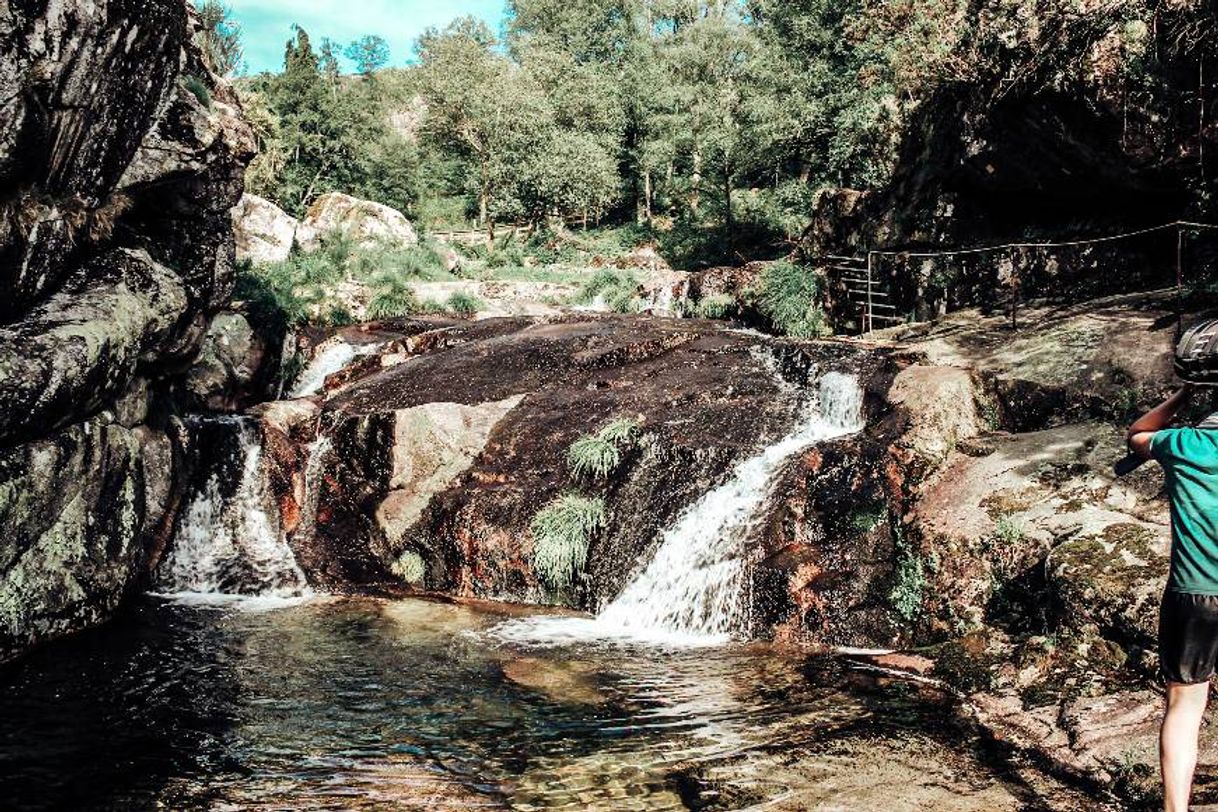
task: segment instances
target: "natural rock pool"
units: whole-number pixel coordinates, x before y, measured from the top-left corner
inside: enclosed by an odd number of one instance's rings
[[[7,809],[234,809],[973,810],[1108,809],[1005,755],[957,720],[950,701],[931,687],[892,679],[840,658],[804,655],[760,645],[668,650],[585,645],[538,648],[504,642],[489,631],[506,619],[507,608],[355,598],[315,598],[292,605],[258,604],[194,605],[150,598],[104,628],[40,650],[0,672],[0,795]]]

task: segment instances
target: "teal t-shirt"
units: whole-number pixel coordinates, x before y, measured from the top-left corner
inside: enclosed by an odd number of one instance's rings
[[[1152,457],[1161,464],[1165,472],[1171,509],[1172,541],[1170,574],[1167,587],[1170,591],[1218,596],[1218,429],[1177,428],[1155,431],[1150,445]]]

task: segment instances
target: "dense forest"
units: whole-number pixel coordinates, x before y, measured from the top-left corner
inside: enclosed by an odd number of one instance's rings
[[[1206,4],[1111,2],[944,3],[915,0],[692,2],[685,0],[510,0],[500,32],[471,17],[423,33],[411,55],[393,54],[376,33],[344,46],[296,27],[287,43],[283,71],[239,78],[239,89],[261,149],[247,177],[248,188],[299,216],[318,195],[338,190],[394,206],[427,230],[493,228],[497,224],[526,224],[533,229],[595,224],[623,228],[623,245],[651,239],[677,268],[782,256],[806,233],[827,190],[897,193],[867,212],[876,229],[835,240],[867,244],[977,242],[1035,232],[1050,237],[1076,224],[1096,232],[1143,224],[1139,209],[1202,217],[1211,199],[1204,155],[1212,131],[1205,58],[1213,49],[1213,14]],[[203,8],[215,70],[231,74],[240,63],[240,32],[221,3],[211,0]],[[926,222],[937,211],[977,213],[961,226]]]
[[[287,45],[283,72],[244,78],[240,85],[263,150],[249,177],[250,188],[298,214],[316,194],[340,189],[393,205],[433,225],[579,219],[760,230],[768,236],[792,236],[805,226],[815,190],[826,185],[870,188],[885,182],[892,168],[902,120],[936,82],[965,81],[986,70],[987,38],[1018,36],[1033,20],[1012,6],[1010,20],[992,20],[989,32],[970,27],[965,4],[753,0],[749,3],[612,0],[512,0],[501,36],[479,20],[467,17],[421,36],[410,68],[386,69],[389,53],[375,34],[346,48],[297,28]],[[226,72],[239,63],[237,32],[214,1],[205,7],[216,36],[217,69]],[[1133,50],[1145,33],[1132,14],[1121,41]],[[362,67],[359,78],[341,74],[338,56],[345,51]]]

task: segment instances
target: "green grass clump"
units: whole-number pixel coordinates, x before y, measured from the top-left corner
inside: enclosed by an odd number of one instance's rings
[[[568,463],[575,476],[596,479],[605,479],[621,464],[621,452],[615,444],[598,436],[591,435],[582,437],[571,446],[568,453]]]
[[[464,318],[472,318],[483,308],[484,304],[477,296],[459,291],[450,295],[445,306],[446,311]]]
[[[895,611],[907,622],[912,622],[922,615],[927,584],[926,561],[898,537],[896,546],[898,555],[894,572],[894,585],[889,594],[889,601]]]
[[[861,534],[867,533],[879,526],[888,516],[888,508],[883,502],[876,502],[856,509],[850,515],[849,522],[852,529]]]
[[[401,554],[390,568],[392,572],[408,584],[421,585],[425,582],[427,569],[425,561],[419,553],[413,550],[409,550]]]
[[[606,511],[604,499],[584,497],[576,494],[567,494],[556,499],[540,511],[531,522],[531,530],[535,541],[534,562],[535,570],[543,583],[556,590],[569,588],[586,565],[589,546],[593,536],[604,527]]]
[[[597,479],[606,479],[621,465],[623,447],[634,443],[640,430],[640,422],[635,418],[619,418],[610,422],[593,435],[585,435],[572,444],[568,452],[568,463],[574,475],[579,478]]]
[[[757,307],[770,322],[776,332],[785,335],[800,338],[816,338],[826,336],[831,332],[825,314],[819,303],[821,292],[820,278],[809,269],[782,259],[767,266],[760,276],[757,294]]]
[[[374,292],[366,311],[368,318],[375,320],[383,320],[411,315],[420,311],[421,306],[413,291],[400,277],[389,274],[383,274],[373,278],[371,287]]]
[[[1012,545],[1017,544],[1023,540],[1024,534],[1024,526],[1010,515],[1003,515],[998,518],[996,522],[995,536],[996,540],[1006,545]]]
[[[615,419],[600,429],[597,436],[605,440],[616,444],[633,443],[637,438],[641,430],[641,420],[631,417],[621,417]]]
[[[716,294],[701,298],[694,308],[694,315],[699,318],[722,320],[728,318],[736,308],[736,302],[732,296],[725,294]]]
[[[187,75],[182,78],[183,87],[189,92],[194,95],[201,105],[210,111],[214,108],[212,96],[210,90],[201,78],[191,75]]]
[[[582,285],[574,297],[575,303],[589,305],[601,300],[612,312],[625,313],[637,312],[640,308],[641,301],[637,294],[640,282],[631,272],[601,269]]]

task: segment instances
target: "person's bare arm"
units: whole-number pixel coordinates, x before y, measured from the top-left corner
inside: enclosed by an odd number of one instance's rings
[[[1131,452],[1144,459],[1151,459],[1150,446],[1154,433],[1170,425],[1171,421],[1186,402],[1194,387],[1187,383],[1159,405],[1142,416],[1130,426],[1127,432],[1127,446]]]

